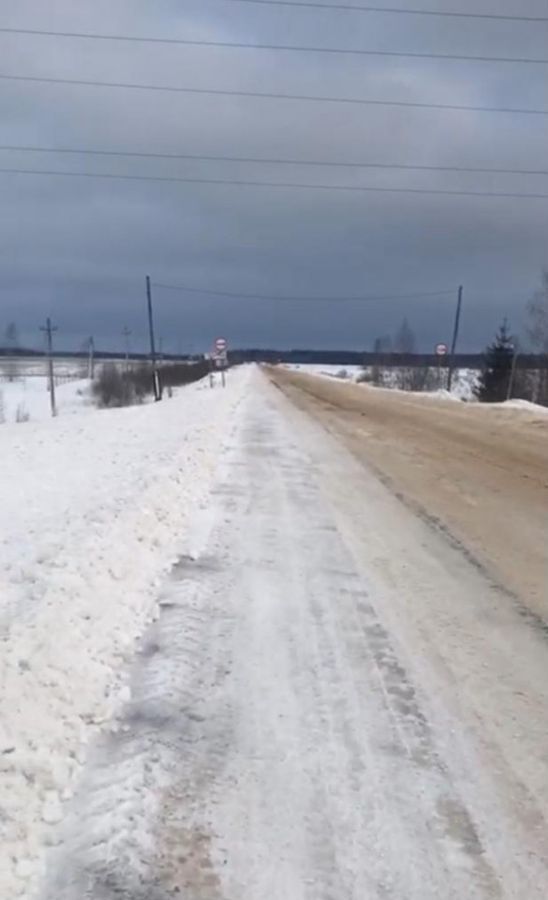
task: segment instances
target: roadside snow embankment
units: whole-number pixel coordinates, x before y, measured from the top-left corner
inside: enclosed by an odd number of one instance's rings
[[[380,383],[375,387],[401,391],[406,394],[416,394],[425,397],[443,397],[447,399],[470,401],[475,400],[474,389],[478,376],[478,371],[467,369],[455,369],[453,377],[452,389],[450,393],[441,387],[447,383],[447,368],[431,369],[432,379],[440,386],[421,391],[415,391],[404,390],[398,387],[398,369],[393,367],[380,367]],[[339,366],[315,364],[283,364],[286,369],[326,378],[358,383],[362,382],[368,385],[372,371],[372,367],[351,366]]]
[[[346,366],[341,365],[317,364],[284,364],[284,368],[290,370],[303,372],[307,374],[311,374],[330,379],[335,379],[355,382],[363,371],[363,366],[348,365]]]
[[[30,897],[41,871],[43,846],[54,839],[52,827],[62,816],[62,801],[69,797],[91,736],[110,719],[128,694],[123,667],[134,651],[135,640],[156,615],[155,588],[179,554],[192,549],[191,523],[193,515],[206,498],[230,418],[246,389],[247,371],[230,372],[226,390],[211,390],[203,383],[180,390],[173,399],[160,404],[74,416],[47,422],[5,425],[0,428],[0,457],[2,461],[2,500],[0,516],[0,898]]]

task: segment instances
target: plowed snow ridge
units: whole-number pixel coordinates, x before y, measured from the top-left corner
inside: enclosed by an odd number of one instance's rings
[[[245,392],[248,372],[232,372],[226,389],[211,390],[203,383],[181,390],[175,398],[158,405],[99,412],[47,422],[1,426],[0,455],[2,462],[2,503],[0,507],[0,797],[0,897],[30,897],[42,870],[42,849],[70,794],[91,737],[127,697],[123,670],[133,651],[135,640],[155,617],[154,588],[181,552],[193,553],[188,523],[208,492],[230,417]]]

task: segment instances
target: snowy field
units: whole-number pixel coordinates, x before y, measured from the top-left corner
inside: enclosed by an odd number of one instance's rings
[[[51,417],[50,395],[48,388],[48,379],[44,376],[24,376],[13,381],[0,380],[0,424],[18,422],[19,423],[42,421]],[[57,410],[59,416],[84,412],[93,408],[89,387],[89,380],[74,378],[66,381],[62,380],[57,383],[55,389]]]
[[[47,394],[19,384],[7,404],[10,411],[23,393],[32,419],[17,425],[10,419],[0,427],[0,456],[2,460],[2,503],[0,507],[0,781],[0,898],[30,897],[41,871],[43,846],[52,840],[52,829],[61,818],[63,804],[70,796],[91,737],[129,696],[122,672],[134,651],[135,640],[157,613],[154,603],[155,587],[180,553],[193,553],[197,535],[190,538],[189,523],[207,494],[231,417],[246,389],[248,374],[244,368],[230,373],[226,390],[211,390],[204,382],[178,390],[172,400],[119,410],[98,411],[87,405],[77,382],[59,386],[60,417],[48,419]],[[77,408],[86,415],[66,415]]]

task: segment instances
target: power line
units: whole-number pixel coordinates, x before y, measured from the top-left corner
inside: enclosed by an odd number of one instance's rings
[[[548,116],[548,110],[504,107],[471,106],[440,103],[428,103],[409,101],[398,101],[306,95],[222,89],[198,88],[132,83],[60,78],[16,75],[0,73],[0,80],[5,80],[23,83],[42,83],[47,84],[92,87],[187,94],[187,95],[236,97],[319,103],[328,103],[367,106],[429,109],[442,110],[515,114],[541,116]]]
[[[237,42],[151,37],[89,33],[52,31],[45,30],[0,27],[0,33],[10,34],[119,42],[229,49],[249,49],[263,51],[274,51],[344,55],[457,61],[528,64],[548,64],[548,58],[537,58],[472,55],[368,49],[360,49],[278,44]]]
[[[308,160],[289,158],[277,158],[219,155],[170,153],[82,148],[55,148],[39,146],[17,145],[0,145],[0,151],[15,152],[25,152],[68,155],[84,155],[121,158],[136,158],[181,161],[229,162],[234,163],[341,168],[354,169],[370,169],[439,172],[449,172],[473,174],[490,174],[536,176],[548,176],[548,170],[438,165],[393,163],[320,160]]]
[[[341,4],[314,2],[310,0],[229,0],[229,2],[237,2],[257,5],[292,8],[319,9],[368,13],[378,13],[394,15],[406,15],[445,18],[491,20],[540,23],[548,22],[548,16],[536,16],[510,15],[486,13],[472,13],[453,11],[441,11],[410,8],[401,8],[370,6],[345,3]]]
[[[249,299],[269,301],[310,302],[359,302],[389,300],[435,298],[443,296],[454,295],[454,289],[431,292],[418,292],[403,294],[387,295],[337,296],[267,295],[269,294],[233,292],[196,288],[182,285],[174,285],[158,283],[154,283],[154,287],[165,290],[196,294],[217,296],[234,299]]]
[[[222,179],[164,176],[149,176],[126,174],[56,171],[52,170],[33,170],[14,168],[0,168],[0,174],[11,174],[16,175],[79,178],[169,183],[196,184],[218,186],[252,187],[314,190],[323,191],[338,191],[352,193],[381,193],[454,196],[525,199],[548,199],[548,193],[497,192],[435,189],[340,185],[293,183],[231,179]]]

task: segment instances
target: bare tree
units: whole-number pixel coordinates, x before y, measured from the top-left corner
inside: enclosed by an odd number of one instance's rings
[[[5,371],[10,382],[15,380],[19,375],[20,370],[16,354],[19,347],[19,339],[17,326],[15,322],[10,322],[7,326],[4,333],[5,347],[9,354],[12,358],[7,361],[5,365]]]
[[[408,322],[407,318],[404,319],[398,331],[395,336],[394,343],[395,350],[400,353],[414,353],[416,349],[416,337]]]
[[[372,384],[379,386],[385,384],[385,368],[388,361],[382,357],[387,357],[392,351],[392,339],[390,335],[384,335],[376,338],[373,345],[373,352],[382,358],[372,366],[370,380]]]
[[[528,303],[527,308],[529,319],[528,333],[532,344],[535,349],[542,353],[548,353],[548,268],[542,272],[541,286]]]
[[[548,269],[545,269],[542,274],[540,289],[536,292],[527,305],[528,321],[528,336],[534,350],[548,359]],[[548,406],[548,368],[539,370],[534,379],[534,401]]]
[[[80,345],[79,351],[78,372],[79,378],[84,379],[88,377],[89,371],[89,350],[90,348],[89,339],[85,339]]]
[[[396,370],[395,375],[395,386],[403,390],[420,391],[427,389],[427,383],[429,380],[429,369],[418,369],[414,367],[401,367]],[[416,337],[408,321],[405,317],[394,339],[394,347],[397,352],[403,354],[413,354],[416,350]]]

